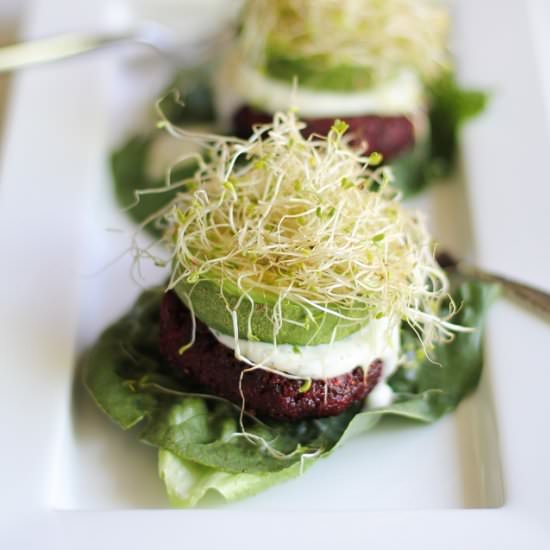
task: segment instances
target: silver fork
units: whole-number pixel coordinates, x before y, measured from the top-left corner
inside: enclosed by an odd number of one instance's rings
[[[131,30],[111,33],[68,33],[16,44],[0,48],[0,73],[14,70],[36,64],[51,62],[126,43],[137,43],[152,49],[179,67],[185,67],[202,62],[229,40],[231,32],[227,29],[193,42],[182,43],[177,34],[164,25],[153,21],[142,23]]]
[[[456,259],[456,258],[446,251],[437,254],[437,260],[441,267],[455,272],[468,278],[469,277],[479,280],[499,284],[507,295],[522,304],[530,307],[546,317],[550,317],[550,294],[544,290],[526,284],[495,273],[485,271]]]

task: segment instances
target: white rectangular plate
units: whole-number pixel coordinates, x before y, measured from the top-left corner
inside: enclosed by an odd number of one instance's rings
[[[130,257],[109,265],[128,245],[132,227],[113,203],[106,158],[157,83],[155,73],[145,82],[123,66],[120,56],[104,55],[31,70],[16,79],[0,176],[0,351],[4,376],[0,389],[4,445],[0,466],[1,506],[0,541],[15,547],[141,547],[166,545],[238,542],[240,548],[277,548],[284,544],[376,544],[378,548],[462,548],[466,547],[541,548],[550,544],[548,500],[550,448],[546,425],[550,409],[545,397],[550,378],[545,344],[550,336],[549,326],[505,301],[495,305],[490,318],[486,368],[480,389],[452,415],[428,427],[386,421],[369,435],[352,441],[303,477],[231,506],[193,511],[169,511],[156,470],[155,450],[136,443],[135,434],[123,434],[94,408],[74,374],[75,358],[106,324],[122,313],[141,290],[130,282]],[[543,2],[464,0],[456,6],[457,55],[462,79],[494,91],[489,112],[465,133],[463,178],[436,189],[418,204],[431,211],[433,231],[441,242],[483,265],[544,287],[549,283],[550,188],[543,183],[550,149],[548,97],[544,92],[550,75],[542,62],[548,44],[541,37],[550,24]],[[33,37],[68,28],[98,27],[107,21],[108,1],[37,0],[30,13],[26,32]],[[147,269],[146,280],[160,280],[161,274]]]

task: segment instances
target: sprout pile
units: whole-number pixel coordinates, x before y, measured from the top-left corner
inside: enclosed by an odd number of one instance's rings
[[[361,67],[370,72],[376,81],[383,81],[394,76],[399,70],[410,68],[427,80],[435,78],[448,63],[448,55],[446,47],[448,32],[448,15],[445,8],[433,0],[250,0],[245,4],[240,42],[241,51],[248,63],[260,69],[265,66],[269,52],[284,52],[292,58],[312,59],[317,66],[332,68],[339,66]]]
[[[304,138],[301,132],[304,126],[293,112],[275,114],[272,123],[257,126],[249,140],[191,133],[175,127],[165,119],[160,123],[177,137],[197,141],[206,149],[208,161],[198,156],[199,166],[194,177],[177,183],[183,189],[173,201],[149,221],[161,222],[166,229],[165,238],[173,268],[168,288],[173,288],[182,281],[191,284],[204,280],[221,282],[228,281],[250,300],[253,291],[269,295],[279,304],[286,300],[323,311],[354,313],[350,319],[363,315],[365,320],[387,316],[395,323],[405,320],[413,327],[428,350],[435,341],[452,337],[453,326],[447,321],[453,312],[444,318],[439,317],[441,301],[448,297],[448,279],[434,259],[434,247],[421,215],[407,210],[400,204],[400,195],[391,187],[391,169],[379,166],[381,156],[350,148],[346,123],[336,120],[328,135]],[[283,307],[273,307],[274,315],[283,315]],[[280,326],[281,319],[273,319],[274,327]]]

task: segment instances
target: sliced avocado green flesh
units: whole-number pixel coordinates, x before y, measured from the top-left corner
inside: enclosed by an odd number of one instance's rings
[[[273,342],[275,333],[273,318],[276,301],[273,296],[255,292],[250,293],[253,303],[247,297],[243,297],[236,288],[224,285],[223,293],[218,282],[203,280],[193,284],[181,282],[174,289],[185,305],[190,300],[196,317],[210,328],[232,336],[234,332],[231,310],[236,310],[239,337],[243,339],[255,339],[266,342]],[[355,332],[368,323],[367,311],[337,309],[332,307],[335,314],[326,312],[288,300],[282,300],[281,307],[284,320],[280,329],[276,334],[276,341],[280,344],[303,345],[316,345],[330,342],[333,338],[339,340]],[[358,320],[343,319],[336,314],[342,314]]]
[[[268,49],[265,67],[265,72],[274,79],[290,82],[296,77],[300,87],[321,90],[344,91],[362,90],[370,88],[375,83],[372,72],[367,68],[350,64],[330,65],[323,56],[295,57],[275,46]]]

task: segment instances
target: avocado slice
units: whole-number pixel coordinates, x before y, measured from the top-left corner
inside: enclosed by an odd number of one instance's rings
[[[190,303],[197,318],[211,328],[228,335],[234,335],[234,330],[231,311],[236,311],[239,337],[243,339],[255,339],[265,342],[276,342],[280,344],[303,345],[315,345],[329,343],[333,338],[339,340],[357,331],[367,324],[371,317],[365,306],[352,308],[336,304],[327,304],[325,311],[287,299],[282,300],[280,305],[283,319],[280,329],[276,332],[273,321],[274,311],[277,306],[277,299],[275,295],[256,290],[251,291],[248,298],[233,284],[225,282],[222,286],[217,280],[201,280],[197,283],[179,282],[174,290],[186,306]]]

